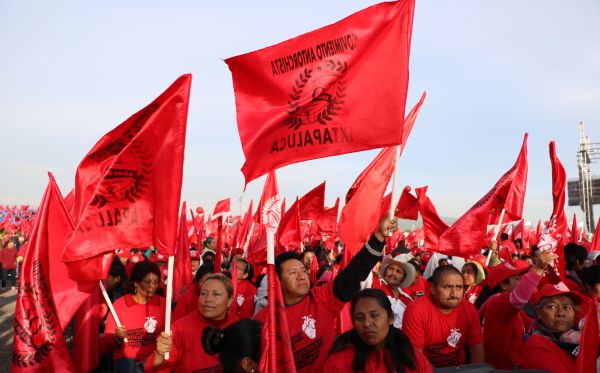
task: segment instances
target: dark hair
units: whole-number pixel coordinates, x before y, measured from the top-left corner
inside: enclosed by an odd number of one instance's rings
[[[421,265],[418,259],[414,258],[413,258],[408,261],[409,265],[410,264],[416,269],[414,270],[420,274],[422,274],[421,267]]]
[[[246,280],[251,281],[254,275],[254,271],[252,265],[247,260],[242,258],[238,258],[237,260],[236,258],[236,262],[242,262],[246,264],[246,269],[245,273],[249,276],[247,276]]]
[[[531,255],[532,259],[534,257],[536,253],[540,251],[539,247],[536,245],[532,245],[531,248]]]
[[[225,373],[234,372],[238,371],[238,367],[242,359],[248,357],[257,362],[260,360],[261,350],[261,339],[262,323],[252,319],[243,319],[232,324],[223,330],[210,326],[204,328],[201,339],[203,348],[208,354],[212,355],[220,353],[219,359]]]
[[[504,241],[509,239],[509,235],[506,233],[501,233],[500,236],[500,241]]]
[[[478,309],[480,309],[483,304],[493,295],[502,292],[502,289],[499,283],[495,288],[491,289],[487,283],[481,290],[474,304],[474,306]],[[503,282],[507,282],[508,278],[503,281]]]
[[[127,278],[125,268],[118,257],[119,256],[114,256],[109,271],[109,275],[116,278],[118,275],[123,283]]]
[[[583,283],[586,287],[593,287],[600,282],[600,264],[595,264],[590,266],[583,269],[581,275],[581,279]]]
[[[283,263],[289,260],[295,259],[301,262],[302,262],[302,257],[295,251],[288,251],[278,255],[275,259],[275,270],[280,280],[281,280],[282,276],[282,268],[281,268]]]
[[[326,271],[332,271],[332,266],[328,264],[323,264],[325,265],[320,266],[317,272],[317,276],[316,277],[318,281]]]
[[[385,364],[388,371],[404,372],[405,368],[416,369],[416,359],[413,347],[409,339],[398,329],[390,325],[388,333],[385,340],[385,347],[389,354],[385,354]],[[356,352],[351,365],[352,371],[364,371],[366,367],[366,363],[368,358],[371,353],[376,353],[373,347],[368,345],[360,338],[355,328],[336,337],[329,354],[342,351],[352,346],[355,348]],[[352,299],[351,308],[352,316],[359,300],[366,298],[370,298],[375,299],[380,306],[385,310],[390,318],[394,317],[390,301],[383,291],[379,289],[372,289],[368,288],[358,292]]]
[[[440,266],[435,269],[430,280],[431,281],[433,285],[437,286],[441,280],[441,278],[447,274],[447,273],[456,274],[462,277],[462,273],[455,267],[451,265],[443,265],[445,266]]]
[[[569,243],[564,246],[564,256],[566,264],[566,269],[570,270],[574,268],[577,262],[582,263],[586,260],[588,255],[587,250],[583,246],[573,243]]]
[[[130,279],[131,283],[140,283],[149,273],[153,273],[157,276],[160,282],[161,272],[157,264],[153,262],[149,261],[140,261],[134,265],[131,271],[131,275]]]
[[[214,264],[212,263],[204,263],[197,269],[194,280],[197,284],[199,282],[201,278],[207,274],[215,272],[214,271]]]
[[[231,298],[233,295],[233,285],[231,279],[224,274],[222,273],[216,273],[207,277],[204,283],[208,282],[210,280],[216,280],[221,282],[224,286],[225,287],[228,294],[228,298]]]

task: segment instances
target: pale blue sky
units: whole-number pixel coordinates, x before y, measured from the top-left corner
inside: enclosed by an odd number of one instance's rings
[[[194,76],[189,114],[183,195],[189,204],[211,210],[216,201],[229,196],[236,202],[244,188],[241,167],[244,160],[235,121],[235,107],[230,73],[222,59],[267,46],[333,22],[376,2],[372,1],[238,1],[216,2],[186,1],[0,1],[0,132],[2,136],[0,203],[38,204],[47,181],[46,170],[53,171],[64,193],[72,187],[77,164],[99,138],[156,97],[182,73],[191,72]],[[399,184],[414,186],[429,185],[429,194],[441,215],[458,217],[490,189],[515,160],[525,131],[529,132],[529,178],[525,214],[531,220],[548,217],[551,206],[548,142],[554,138],[569,178],[576,177],[575,157],[578,143],[577,123],[584,121],[591,142],[600,142],[600,9],[599,1],[466,1],[417,1],[411,56],[411,80],[407,105],[412,107],[424,89],[429,93],[400,163]],[[354,179],[376,154],[372,151],[290,165],[278,172],[280,192],[290,200],[327,179],[327,203],[345,194]],[[243,203],[259,198],[264,178],[250,183]],[[568,208],[569,220],[575,211],[582,220],[580,209]]]

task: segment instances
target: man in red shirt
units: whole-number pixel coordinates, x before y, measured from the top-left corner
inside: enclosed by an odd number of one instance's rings
[[[465,364],[482,363],[485,355],[483,343],[483,336],[478,314],[474,306],[469,301],[463,301],[463,279],[461,273],[454,267],[449,265],[438,267],[434,272],[432,278],[433,287],[430,294],[414,301],[408,306],[404,314],[403,331],[410,339],[415,349],[422,350],[434,367],[447,367]],[[467,361],[467,348],[469,353],[469,361]]]
[[[365,280],[373,267],[382,257],[382,252],[388,230],[393,231],[397,229],[397,219],[391,221],[387,217],[380,222],[376,231],[362,249],[357,253],[346,267],[340,271],[334,280],[322,286],[311,288],[308,273],[300,255],[292,251],[281,254],[276,258],[275,269],[280,279],[291,341],[297,373],[312,372],[320,372],[336,334],[336,322],[339,315],[344,306],[360,288],[360,282]],[[266,316],[267,307],[256,314],[255,319],[263,322]],[[278,350],[279,368],[284,369],[282,352]]]
[[[2,271],[2,290],[5,290],[6,286],[9,285],[11,286],[11,290],[15,290],[16,284],[16,277],[17,255],[18,252],[15,246],[13,239],[9,239],[5,244],[4,248],[0,249],[0,260]]]

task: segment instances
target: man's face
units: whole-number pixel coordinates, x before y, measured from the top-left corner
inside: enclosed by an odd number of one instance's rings
[[[432,296],[437,307],[443,310],[450,310],[458,306],[463,297],[463,280],[462,276],[456,273],[446,273],[441,278],[438,284],[432,286]]]
[[[404,270],[401,265],[395,263],[391,263],[393,264],[388,265],[384,274],[384,279],[389,285],[397,287],[405,279],[406,274]]]
[[[281,279],[282,291],[285,295],[287,294],[292,297],[304,296],[309,293],[310,288],[309,277],[306,268],[303,263],[296,259],[290,259],[282,263],[281,268]]]
[[[310,269],[311,264],[313,259],[315,256],[316,255],[312,252],[306,252],[303,256],[303,262],[306,269]]]
[[[573,300],[569,297],[565,295],[557,295],[543,299],[543,306],[536,310],[537,317],[540,322],[549,329],[556,333],[563,333],[573,327],[575,316],[575,312]]]

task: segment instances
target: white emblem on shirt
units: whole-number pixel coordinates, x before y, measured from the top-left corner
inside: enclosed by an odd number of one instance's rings
[[[474,304],[477,298],[477,294],[475,293],[473,293],[469,295],[469,299],[468,299],[470,303]]]
[[[144,327],[148,334],[149,333],[154,333],[157,325],[157,320],[152,316],[147,316],[145,322]]]
[[[460,331],[460,329],[451,329],[451,332],[447,339],[447,341],[448,345],[454,348],[458,345],[459,342],[462,335]]]
[[[303,320],[302,331],[311,339],[317,338],[316,337],[316,328],[315,324],[316,322],[314,318],[313,319],[311,315],[301,317]]]
[[[245,298],[242,294],[238,294],[236,299],[238,306],[241,306],[243,303],[245,299]]]

